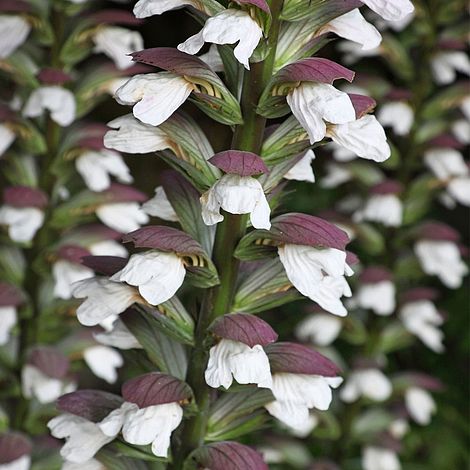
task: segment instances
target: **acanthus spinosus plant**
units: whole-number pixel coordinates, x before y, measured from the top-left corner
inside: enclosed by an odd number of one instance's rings
[[[370,10],[386,21],[402,22],[415,9],[409,0],[270,0],[199,1],[138,0],[131,13],[124,9],[99,9],[92,1],[0,1],[4,31],[0,70],[16,88],[2,106],[0,128],[8,182],[0,211],[0,223],[6,227],[0,260],[4,281],[0,286],[3,383],[13,411],[6,418],[12,431],[0,436],[3,464],[28,469],[33,455],[30,441],[16,430],[39,436],[46,425],[54,439],[33,444],[48,451],[40,463],[46,468],[137,469],[265,469],[269,455],[246,445],[258,430],[273,426],[302,436],[311,433],[319,412],[328,410],[345,374],[333,357],[279,335],[266,312],[304,297],[314,304],[319,346],[338,336],[343,318],[357,307],[387,317],[396,310],[393,267],[379,258],[362,270],[355,293],[350,284],[359,260],[349,249],[350,224],[377,223],[397,229],[406,215],[400,199],[410,176],[388,179],[373,168],[369,194],[347,221],[328,215],[284,211],[287,180],[313,181],[314,150],[331,141],[336,151],[364,159],[368,169],[388,160],[393,155],[382,126],[373,114],[375,99],[344,86],[355,81],[355,71],[322,56],[323,48],[335,35],[351,41],[368,54],[380,47],[381,33],[361,15]],[[414,249],[426,273],[439,275],[449,287],[458,284],[467,269],[451,246],[435,246],[435,231],[427,223],[409,232],[417,240]],[[392,395],[392,385],[382,371],[382,356],[361,354],[338,393],[345,403],[362,397],[382,402]],[[145,48],[138,29],[147,18],[184,7],[202,28],[176,47]],[[431,326],[439,315],[427,293],[415,290],[404,295],[399,313],[405,328],[439,351],[440,345]],[[123,154],[155,153],[170,169],[153,182],[155,194],[150,200],[135,181]],[[396,379],[406,390],[405,401],[416,422],[427,422],[421,403],[434,407],[424,377],[410,374]],[[397,468],[388,433],[364,447],[363,468]],[[215,139],[187,112],[192,105],[231,135],[230,142],[215,151]],[[95,108],[108,94],[128,110],[105,125],[95,120]],[[459,259],[451,276],[428,251],[440,249]],[[352,179],[349,170],[333,168],[323,184],[330,187]],[[447,181],[445,170],[431,153],[424,158],[437,177]],[[461,182],[447,185],[449,196],[461,202]],[[310,323],[296,333],[304,342],[315,328]],[[91,388],[87,369],[104,382],[101,388]],[[426,334],[413,312],[418,310],[432,333]],[[196,56],[207,42],[209,52]]]

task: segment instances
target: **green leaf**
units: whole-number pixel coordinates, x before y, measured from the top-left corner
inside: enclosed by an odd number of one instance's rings
[[[36,162],[32,156],[23,156],[10,154],[6,160],[6,165],[4,165],[3,170],[4,175],[12,185],[19,185],[32,187],[36,187],[38,182],[37,179],[37,173]]]
[[[93,46],[92,38],[94,33],[96,32],[97,26],[94,22],[86,18],[79,21],[63,45],[60,54],[61,61],[68,66],[71,67],[84,59],[91,54]]]
[[[394,351],[400,350],[410,346],[414,342],[414,337],[409,333],[407,331],[400,322],[396,321],[387,325],[381,333],[380,339],[377,347],[377,351],[384,354],[388,354]]]
[[[407,192],[404,201],[403,224],[410,224],[415,222],[427,214],[432,201],[433,193],[432,189],[434,178],[428,175],[424,175],[414,180]]]
[[[351,314],[346,317],[342,319],[343,326],[341,330],[340,337],[346,341],[351,344],[358,345],[364,344],[367,339],[367,331],[363,322],[352,314]]]
[[[360,223],[355,226],[354,229],[357,235],[358,242],[361,244],[362,249],[366,251],[368,254],[375,255],[379,254],[384,252],[385,246],[385,241],[383,236],[377,228],[371,224],[365,223]]]
[[[343,0],[311,0],[307,1],[301,0],[284,0],[283,7],[281,15],[281,19],[285,21],[296,21],[308,19],[317,28],[327,23],[333,19],[350,11],[359,5],[353,5]]]
[[[146,458],[142,458],[139,456],[135,456],[138,458],[133,458],[125,457],[122,451],[118,444],[116,451],[118,452],[113,452],[109,446],[104,447],[96,454],[95,458],[101,462],[107,468],[115,470],[148,470],[146,463],[142,460],[149,460]],[[161,470],[165,468],[162,463]],[[134,453],[134,451],[129,451],[130,453]],[[127,448],[124,452],[128,452]]]
[[[352,430],[356,439],[362,442],[367,442],[382,432],[386,431],[394,419],[388,412],[381,408],[374,408],[369,410],[368,410],[358,416],[354,421],[352,425]]]
[[[120,438],[118,438],[112,442],[105,447],[105,449],[114,453],[119,456],[129,457],[138,461],[160,462],[164,462],[167,460],[155,456],[151,451],[151,445],[143,446],[132,445],[125,442]],[[101,454],[97,454],[99,458]]]
[[[301,294],[296,290],[292,286],[288,279],[283,266],[279,259],[275,258],[264,263],[245,278],[239,286],[235,295],[233,310],[239,312],[244,312],[257,313],[302,298]]]
[[[201,214],[201,205],[199,200],[200,194],[186,179],[177,174],[168,174],[162,183],[165,193],[177,215],[182,228],[187,233],[197,240],[208,254],[211,255],[215,234],[215,227],[208,226],[203,222]]]
[[[122,314],[120,317],[142,346],[150,359],[160,370],[183,380],[186,376],[186,370],[188,365],[188,361],[185,348],[179,343],[165,335],[161,330],[160,326],[154,317],[137,310],[132,309]]]

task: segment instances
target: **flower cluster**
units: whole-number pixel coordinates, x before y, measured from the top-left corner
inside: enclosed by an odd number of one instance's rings
[[[0,69],[16,87],[0,107],[0,151],[7,170],[0,215],[5,234],[0,241],[0,367],[12,384],[5,393],[13,406],[8,432],[0,435],[0,468],[27,470],[35,464],[50,469],[185,468],[265,470],[270,461],[283,464],[282,446],[287,434],[306,439],[318,430],[334,428],[335,414],[348,416],[345,430],[365,470],[399,470],[398,445],[408,429],[408,417],[421,426],[429,423],[436,406],[430,392],[441,389],[440,381],[422,373],[404,370],[389,376],[387,355],[405,348],[415,337],[436,353],[444,350],[437,290],[426,285],[424,275],[437,276],[447,288],[459,288],[466,273],[458,230],[427,218],[433,188],[447,207],[470,203],[470,171],[459,150],[467,142],[462,118],[452,124],[453,137],[432,121],[434,114],[426,109],[427,95],[414,102],[412,91],[374,85],[374,79],[322,56],[322,47],[335,37],[344,38],[345,65],[392,49],[383,28],[408,28],[415,9],[409,0],[358,0],[314,2],[307,0],[138,0],[130,13],[124,6],[102,10],[87,0],[31,1],[0,2]],[[176,47],[145,48],[139,26],[177,8],[195,18],[203,27]],[[470,68],[457,51],[448,52],[445,45],[429,62],[438,84],[449,83],[456,72],[467,73]],[[343,198],[327,207],[314,203],[302,212],[288,211],[290,188],[308,187],[312,195],[328,194],[344,183]],[[103,125],[97,105],[111,97],[127,111]],[[300,321],[283,319],[276,308],[294,301],[309,314]],[[361,348],[358,353],[343,355],[331,346],[339,338]],[[256,432],[268,426],[280,448],[272,449],[270,437]],[[24,434],[47,434],[56,437],[30,441]],[[255,436],[250,447],[235,441],[246,435]],[[322,159],[333,154],[322,178]],[[393,128],[391,145],[382,126]],[[326,457],[347,457],[344,448]],[[347,410],[355,401],[358,417]],[[403,68],[403,82],[414,82]],[[367,431],[357,439],[354,426]],[[170,167],[155,176],[153,168]]]

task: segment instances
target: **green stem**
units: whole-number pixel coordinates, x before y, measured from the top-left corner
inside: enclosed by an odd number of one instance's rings
[[[235,215],[224,212],[224,221],[218,225],[214,245],[214,261],[220,277],[220,285],[206,291],[198,319],[195,336],[195,347],[192,353],[186,380],[194,392],[198,409],[197,414],[186,422],[182,432],[180,448],[174,454],[174,462],[171,468],[180,469],[189,453],[204,443],[210,403],[210,390],[205,381],[204,374],[208,358],[208,352],[205,343],[207,335],[207,328],[215,318],[231,311],[238,273],[239,261],[232,255],[239,241],[245,233],[248,217],[244,215]],[[279,17],[282,6],[282,0],[271,0],[272,23],[268,40],[271,52],[263,62],[252,64],[250,72],[245,72],[241,104],[244,123],[236,127],[231,148],[260,153],[266,120],[256,112],[257,103],[272,74],[279,29]]]

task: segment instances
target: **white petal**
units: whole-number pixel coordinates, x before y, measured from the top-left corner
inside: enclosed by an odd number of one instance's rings
[[[29,470],[31,465],[31,457],[28,455],[24,455],[8,463],[0,464],[0,470]]]
[[[285,179],[302,181],[315,182],[315,178],[311,164],[315,158],[315,154],[310,148],[303,156],[284,176]]]
[[[343,165],[338,165],[334,163],[330,163],[326,165],[327,173],[320,181],[320,186],[324,188],[334,188],[346,182],[351,180],[352,175],[348,169]]]
[[[378,162],[382,162],[386,160],[390,157],[391,153],[384,130],[374,116],[370,115],[366,115],[359,119],[348,123],[333,125],[328,126],[327,135],[337,144],[353,152],[360,157]]]
[[[127,249],[123,245],[118,242],[114,240],[103,240],[92,244],[87,247],[93,256],[114,256],[127,258],[128,254]]]
[[[366,220],[381,223],[386,226],[397,227],[401,225],[403,216],[403,206],[399,198],[393,194],[378,194],[376,195],[372,195],[366,202],[364,208],[353,215],[353,220],[357,222],[359,221]]]
[[[319,346],[326,346],[332,343],[338,336],[342,328],[342,324],[341,320],[333,316],[326,314],[319,314],[311,314],[304,320],[298,324],[295,331],[297,338],[303,341],[310,341]]]
[[[278,254],[290,281],[299,292],[316,302],[324,309],[339,316],[345,316],[347,312],[340,300],[342,295],[350,295],[349,288],[344,278],[346,266],[345,260],[346,256],[345,252],[333,248],[319,249],[307,246],[287,244],[278,248]]]
[[[428,425],[431,421],[431,416],[436,410],[436,404],[430,393],[423,389],[416,387],[410,387],[405,394],[405,403],[408,411],[414,421],[421,425]]]
[[[431,66],[436,83],[442,85],[449,84],[455,81],[458,72],[463,74],[470,75],[470,60],[465,51],[447,51],[443,52],[440,52],[435,55],[431,61]]]
[[[85,462],[81,463],[75,463],[67,461],[64,461],[63,466],[62,464],[61,470],[107,470],[98,460],[94,459],[90,459]]]
[[[0,208],[0,225],[8,225],[8,232],[9,236],[13,241],[20,242],[30,242],[34,237],[36,233],[42,225],[44,220],[44,214],[42,210],[32,207],[28,207],[18,208],[6,205],[5,205]]]
[[[144,123],[157,126],[168,119],[187,99],[193,89],[193,85],[183,78],[168,72],[155,73],[135,75],[125,84],[116,91],[115,97],[118,103],[125,105],[135,105],[133,109],[133,113],[135,117]]]
[[[461,204],[466,206],[470,206],[470,176],[465,177],[460,177],[454,178],[448,183],[447,189],[450,195],[457,201]]]
[[[391,396],[392,390],[392,386],[390,381],[379,369],[365,369],[354,372],[355,379],[361,392],[362,396],[366,397],[374,401],[385,401]]]
[[[131,67],[134,63],[129,55],[133,52],[142,50],[144,47],[143,39],[139,32],[129,30],[125,28],[113,26],[106,26],[98,29],[93,38],[95,45],[94,52],[102,52],[112,59],[118,69],[122,70]]]
[[[28,364],[22,368],[22,393],[27,398],[35,397],[42,404],[53,402],[61,395],[65,392],[65,384],[60,380],[47,376],[37,368]]]
[[[414,11],[414,7],[412,3],[408,0],[361,0],[365,4],[371,9],[379,15],[386,20],[393,21],[398,21],[402,19],[410,14]]]
[[[465,162],[461,153],[455,149],[447,148],[434,148],[436,149],[431,149],[425,152],[424,159],[426,164],[437,178],[444,181],[454,176],[469,176],[469,169]]]
[[[464,119],[459,119],[452,124],[452,131],[455,137],[462,143],[466,144],[470,143],[470,122]],[[0,149],[0,154],[2,153]],[[1,129],[0,132],[1,134]]]
[[[378,315],[386,316],[390,315],[394,312],[396,305],[395,296],[396,292],[395,285],[390,281],[383,281],[371,284],[362,284],[357,291],[357,300],[360,307],[367,309],[371,309]]]
[[[332,32],[343,38],[353,41],[362,45],[362,49],[372,49],[377,47],[380,45],[382,38],[380,33],[372,24],[368,23],[357,8],[332,20],[323,27],[321,28],[321,32]]]
[[[133,403],[124,402],[119,408],[115,409],[109,413],[106,417],[101,420],[97,425],[102,432],[107,436],[111,437],[115,437],[120,432],[129,413],[133,413],[139,409],[137,405]]]
[[[180,405],[176,403],[168,403],[166,404],[151,406],[134,411],[129,412],[126,417],[123,429],[123,436],[125,441],[137,445],[146,445],[152,443],[152,452],[159,457],[167,457],[168,450],[172,431],[177,428],[182,419],[183,411]]]
[[[163,220],[175,222],[179,220],[177,215],[168,199],[164,190],[162,186],[158,186],[155,190],[155,196],[142,205],[142,210],[151,216],[157,217]]]
[[[342,378],[331,378],[336,380],[330,380],[321,376],[287,373],[277,373],[273,375],[273,385],[272,390],[277,402],[269,403],[266,408],[270,414],[272,414],[291,427],[296,428],[305,424],[309,418],[308,409],[316,408],[322,410],[327,410],[331,402],[332,398],[331,386],[336,387],[341,382]]]
[[[94,277],[94,271],[84,266],[61,259],[60,259],[54,263],[52,269],[53,277],[55,282],[54,289],[54,295],[56,298],[67,299],[71,299],[73,289],[72,284],[79,281]]]
[[[420,240],[415,245],[414,250],[421,264],[423,271],[429,275],[437,275],[443,284],[450,288],[455,289],[461,286],[463,277],[468,273],[468,268],[461,258],[459,250],[456,244],[450,241],[432,240]]]
[[[17,314],[15,306],[0,306],[0,346],[6,344],[9,340],[11,331],[17,323]]]
[[[408,331],[416,336],[426,345],[435,352],[439,353],[444,351],[444,347],[442,343],[444,338],[443,332],[438,328],[443,322],[442,317],[433,303],[428,300],[422,300],[407,303],[400,309],[400,317],[404,326]]]
[[[70,414],[63,414],[54,418],[47,423],[52,435],[59,439],[65,438],[66,442],[60,452],[62,457],[68,461],[75,463],[84,463],[91,459],[103,446],[112,441],[114,437],[109,437],[104,435],[96,424],[78,416]]]
[[[137,18],[144,18],[155,15],[159,15],[167,11],[168,11],[190,5],[196,6],[194,1],[190,0],[140,0],[135,4],[133,12]]]
[[[200,55],[199,58],[204,62],[215,72],[224,72],[224,65],[216,45],[212,44],[209,49],[207,53]]]
[[[106,190],[111,185],[111,175],[115,176],[117,180],[123,183],[132,183],[133,179],[128,168],[123,159],[118,153],[106,149],[101,151],[88,151],[83,153],[77,158],[75,163],[77,170],[83,178],[88,188],[94,191],[98,192]]]
[[[44,86],[34,90],[29,97],[23,110],[24,117],[38,117],[43,114],[44,110],[48,110],[52,119],[61,126],[65,127],[70,125],[75,120],[76,105],[74,96],[71,91],[59,86]]]
[[[142,225],[147,223],[149,221],[149,217],[141,210],[140,205],[136,202],[123,202],[119,203],[110,203],[99,206],[96,210],[97,217],[107,226],[122,233],[128,233],[137,229]]]
[[[210,349],[209,359],[205,374],[205,378],[208,385],[214,388],[223,387],[228,389],[232,383],[232,375],[239,384],[257,384],[259,387],[270,388],[272,383],[270,369],[269,361],[266,354],[260,345],[256,345],[252,348],[245,344],[240,342],[226,339],[222,339],[218,344]]]
[[[401,470],[401,466],[396,453],[389,449],[379,447],[375,447],[369,446],[364,449],[362,456],[362,466],[363,470]]]
[[[0,124],[0,155],[1,157],[14,141],[16,137],[15,133],[8,127],[4,124]]]
[[[401,136],[408,135],[414,122],[414,112],[409,104],[402,102],[391,102],[389,103],[384,103],[379,110],[377,117],[380,123],[384,126],[391,126],[395,134]]]
[[[136,338],[127,328],[123,322],[118,319],[113,322],[112,328],[103,333],[93,333],[95,340],[100,343],[108,346],[112,346],[122,350],[135,349],[141,349],[142,347]],[[100,326],[103,326],[102,321]]]
[[[183,283],[186,271],[183,262],[180,257],[173,253],[168,253],[155,250],[151,250],[146,252],[132,255],[127,264],[123,269],[112,276],[111,280],[126,282],[131,285],[138,287],[141,294],[150,304],[155,305],[161,304],[172,297]]]
[[[111,348],[106,346],[94,346],[85,349],[83,355],[85,362],[95,375],[100,378],[111,384],[116,382],[118,376],[117,373],[117,369],[123,365],[123,358],[118,352]]]
[[[208,19],[203,28],[199,33],[191,37],[183,43],[178,45],[178,49],[189,54],[194,54],[198,52],[205,42],[217,44],[233,44],[238,42],[234,50],[234,54],[237,60],[249,70],[249,59],[253,53],[261,38],[263,33],[261,28],[251,17],[247,12],[241,10],[227,9]]]
[[[260,228],[269,229],[271,225],[269,220],[270,210],[264,191],[259,181],[252,177],[248,176],[241,176],[233,174],[226,174],[219,180],[205,193],[201,196],[202,214],[203,219],[206,225],[212,225],[224,219],[219,212],[220,207],[232,214],[251,214],[251,222],[255,228]]]
[[[31,29],[30,24],[22,17],[18,15],[0,15],[0,59],[4,59],[11,55],[15,50],[25,42]]]

